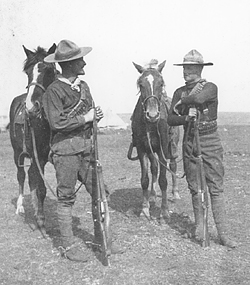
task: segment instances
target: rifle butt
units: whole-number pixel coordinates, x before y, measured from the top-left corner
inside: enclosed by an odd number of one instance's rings
[[[106,196],[105,186],[103,178],[102,169],[101,165],[98,163],[93,167],[92,176],[92,183],[93,187],[92,192],[92,213],[94,224],[94,230],[95,240],[94,244],[103,256],[102,260],[104,265],[108,266],[110,263],[109,258],[111,254],[111,248],[112,238],[110,228],[110,218],[108,204]]]

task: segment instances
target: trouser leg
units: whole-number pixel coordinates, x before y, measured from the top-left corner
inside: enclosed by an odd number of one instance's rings
[[[56,156],[54,159],[54,166],[56,170],[57,182],[57,192],[58,198],[57,209],[58,221],[61,237],[62,246],[63,250],[62,254],[67,258],[72,261],[81,262],[85,262],[89,260],[90,256],[85,247],[80,241],[80,239],[77,243],[77,238],[73,236],[72,223],[72,208],[74,204],[76,197],[74,193],[81,161],[81,155],[63,156]]]
[[[199,198],[197,193],[192,193],[192,201],[194,216],[195,222],[194,237],[198,240],[202,240],[203,238],[203,209]]]
[[[57,211],[59,227],[61,235],[62,245],[65,247],[71,246],[69,245],[73,243],[72,218],[72,207],[75,201],[75,196],[74,194],[77,177],[78,161],[77,156],[56,156],[53,158],[54,162],[54,166],[56,171],[57,183],[57,194],[58,198],[57,207]]]
[[[62,203],[58,203],[57,207],[57,211],[58,221],[61,237],[62,245],[64,248],[70,247],[74,242],[74,239],[72,227],[72,206],[68,205],[66,206],[63,204]]]
[[[229,238],[227,222],[226,221],[226,216],[225,205],[224,194],[222,193],[217,194],[219,195],[211,195],[211,206],[214,219],[218,234],[219,239],[221,244],[225,246],[227,246],[231,248],[235,248],[237,245],[237,243],[233,241]]]
[[[102,242],[102,236],[100,236],[100,227],[99,222],[97,219],[96,210],[97,212],[97,202],[95,196],[96,198],[96,188],[93,188],[96,183],[93,180],[93,167],[94,166],[89,163],[89,155],[86,154],[86,155],[81,158],[81,168],[79,172],[79,179],[83,182],[88,193],[91,195],[92,199],[92,215],[94,223],[94,245],[100,245]],[[110,227],[110,225],[108,230],[107,228],[107,241],[107,245],[110,249],[110,253],[113,254],[120,254],[124,252],[125,250],[113,242],[112,241],[112,232]],[[106,196],[108,192],[106,188],[106,185],[101,185],[105,188]],[[101,246],[94,246],[94,249],[98,248],[99,250]]]

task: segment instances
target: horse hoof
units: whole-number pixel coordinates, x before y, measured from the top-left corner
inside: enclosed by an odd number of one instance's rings
[[[23,206],[19,206],[18,208],[17,206],[16,213],[17,215],[21,213],[24,214],[25,213],[24,208]]]
[[[39,232],[40,230],[41,236],[40,238],[47,239],[49,238],[49,236],[46,232],[46,230],[44,226],[42,227],[38,227]]]
[[[178,192],[177,192],[173,194],[175,200],[180,200],[181,198]]]
[[[170,219],[170,215],[169,211],[165,210],[161,210],[161,212],[160,216],[164,219]]]
[[[140,216],[141,217],[145,217],[149,220],[151,220],[150,213],[149,214],[149,209],[147,208],[143,208],[141,213]]]

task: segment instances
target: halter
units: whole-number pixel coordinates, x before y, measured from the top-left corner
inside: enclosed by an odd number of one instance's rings
[[[142,103],[143,109],[144,114],[147,120],[150,121],[151,121],[151,119],[148,115],[148,113],[146,109],[146,104],[149,99],[153,99],[156,100],[158,108],[157,109],[157,114],[155,118],[156,121],[158,121],[160,117],[160,101],[158,97],[154,95],[153,95],[146,97]]]
[[[44,93],[46,90],[43,85],[40,84],[36,82],[31,82],[27,87],[28,90],[31,86],[36,86],[41,88],[43,91]]]

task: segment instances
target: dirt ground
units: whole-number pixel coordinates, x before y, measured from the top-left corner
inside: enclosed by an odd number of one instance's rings
[[[242,124],[232,125],[220,124],[219,128],[225,152],[225,188],[228,219],[232,237],[240,243],[236,250],[230,250],[218,244],[216,229],[209,209],[209,228],[211,243],[209,248],[204,249],[193,240],[187,237],[186,233],[193,224],[193,215],[190,195],[187,189],[185,179],[178,179],[181,201],[173,201],[171,193],[171,180],[169,175],[168,203],[172,214],[170,220],[159,223],[155,221],[150,222],[139,216],[142,197],[142,192],[140,188],[140,169],[138,161],[131,162],[126,157],[131,137],[130,130],[123,131],[107,132],[98,136],[100,158],[103,168],[105,181],[111,193],[110,204],[110,211],[113,236],[117,243],[127,249],[124,254],[111,256],[111,267],[103,266],[98,257],[92,254],[89,262],[85,264],[74,263],[61,258],[57,249],[58,244],[59,230],[56,218],[56,199],[49,191],[45,201],[46,226],[49,239],[43,239],[39,231],[35,230],[33,214],[27,182],[25,189],[25,214],[18,217],[15,213],[18,190],[15,167],[8,133],[0,133],[1,146],[0,153],[1,162],[0,169],[0,265],[0,284],[16,285],[57,284],[95,285],[99,284],[112,285],[118,284],[183,285],[196,284],[200,285],[217,284],[223,285],[250,284],[250,184],[249,180],[250,170],[250,124]],[[90,241],[93,236],[93,224],[91,214],[91,200],[83,187],[78,195],[73,214],[74,234],[86,242]],[[49,162],[46,167],[46,178],[55,190],[56,185],[53,167]],[[156,207],[153,212],[158,214],[161,196],[160,191]],[[182,175],[182,161],[178,165],[178,173]]]

